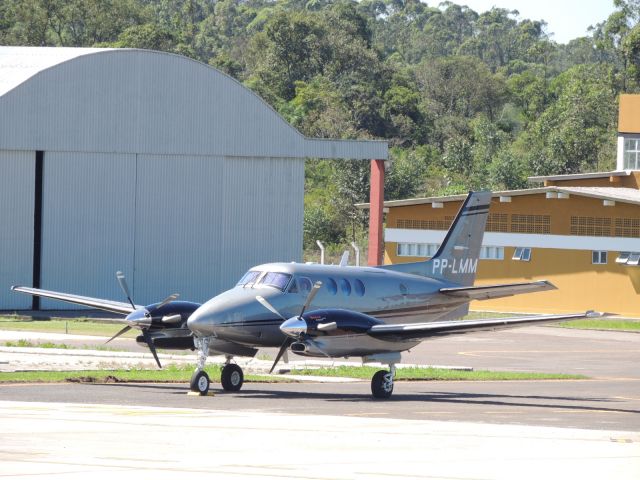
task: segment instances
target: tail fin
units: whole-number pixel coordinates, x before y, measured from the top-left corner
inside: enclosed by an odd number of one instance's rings
[[[471,286],[474,282],[487,218],[492,194],[489,190],[480,192],[470,192],[460,209],[436,254],[428,261],[390,265],[381,267],[389,270],[431,277],[448,281],[463,286]]]

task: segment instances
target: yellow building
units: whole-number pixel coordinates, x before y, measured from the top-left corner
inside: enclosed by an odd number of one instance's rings
[[[585,174],[532,177],[529,181],[541,183],[541,187],[514,191],[494,192],[475,284],[501,283],[545,279],[555,284],[558,290],[477,302],[471,305],[471,309],[511,312],[568,312],[592,309],[617,313],[624,316],[640,317],[640,95],[622,95],[620,106],[617,171]],[[461,196],[385,201],[386,221],[384,262],[388,264],[423,260],[433,255],[465,197]]]

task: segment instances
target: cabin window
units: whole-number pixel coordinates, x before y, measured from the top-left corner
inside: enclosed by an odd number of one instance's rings
[[[326,282],[326,287],[329,292],[333,295],[336,295],[337,291],[337,285],[336,281],[332,278],[328,278]]]
[[[361,297],[364,296],[365,292],[365,287],[363,283],[360,279],[355,279],[354,282],[354,290],[356,294],[357,295]]]
[[[300,277],[297,279],[298,287],[300,292],[305,294],[309,292],[312,288],[312,284],[311,280],[307,277]]]
[[[349,296],[351,293],[351,285],[348,280],[344,278],[340,280],[340,284],[342,293],[346,296]]]
[[[607,264],[607,251],[592,251],[592,264]]]

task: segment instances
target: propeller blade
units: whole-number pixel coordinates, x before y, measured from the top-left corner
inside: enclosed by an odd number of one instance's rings
[[[157,363],[159,368],[163,368],[159,360],[156,350],[155,345],[154,345],[151,337],[149,334],[147,329],[142,329],[142,335]]]
[[[308,307],[311,303],[322,285],[322,281],[317,281],[313,286],[309,294],[308,295],[304,305],[298,317],[302,317],[303,314]]]
[[[269,373],[272,373],[280,359],[286,352],[288,348],[293,341],[294,340],[288,337],[287,337],[281,346],[280,349],[270,370]]]
[[[106,344],[110,342],[116,338],[130,330],[132,327],[128,325],[127,325],[119,331],[113,336],[108,340],[104,343]]]
[[[151,310],[147,312],[150,315],[155,311],[159,309],[165,305],[175,300],[179,297],[179,293],[175,293],[170,295],[162,301],[156,306]]]
[[[125,294],[126,297],[129,302],[134,310],[136,309],[135,305],[130,294],[130,292],[124,275],[122,271],[117,271],[116,276],[121,288]]]
[[[266,299],[261,296],[257,295],[259,296],[256,296],[256,300],[260,303],[267,309],[279,317],[284,321],[288,320],[280,314]]]

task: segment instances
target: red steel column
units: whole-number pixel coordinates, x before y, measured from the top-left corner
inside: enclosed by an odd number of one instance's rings
[[[371,160],[370,193],[370,209],[369,232],[368,266],[382,265],[383,261],[383,213],[384,191],[384,160]]]

